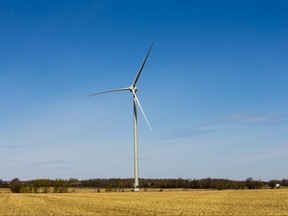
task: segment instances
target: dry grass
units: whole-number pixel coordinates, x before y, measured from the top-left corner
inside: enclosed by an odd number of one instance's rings
[[[112,192],[108,193],[104,192],[99,193],[87,192],[83,192],[64,194],[24,194],[0,193],[0,215],[54,215],[60,216],[63,215],[157,215],[250,215],[288,215],[288,190],[281,189],[275,190],[250,190],[200,191],[196,190],[190,191],[183,191],[143,192],[136,193],[130,192]]]

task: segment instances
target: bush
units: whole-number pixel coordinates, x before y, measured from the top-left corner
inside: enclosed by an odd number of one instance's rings
[[[22,185],[19,179],[18,178],[14,178],[10,183],[10,190],[14,193],[20,193],[21,191]]]

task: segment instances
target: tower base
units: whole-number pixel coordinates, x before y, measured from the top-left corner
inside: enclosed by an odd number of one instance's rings
[[[133,191],[135,192],[139,192],[141,190],[137,187],[135,187]]]

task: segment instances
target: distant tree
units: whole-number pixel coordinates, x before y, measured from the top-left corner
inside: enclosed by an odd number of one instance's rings
[[[272,189],[276,187],[276,181],[274,180],[270,180],[268,184],[268,186],[272,188]]]
[[[68,182],[66,180],[60,179],[56,179],[53,184],[54,188],[54,193],[64,193],[68,192]]]
[[[226,189],[226,187],[225,183],[222,179],[218,179],[216,182],[216,189],[221,190]]]
[[[206,189],[214,187],[212,185],[212,179],[210,178],[206,178],[208,179],[203,179],[202,182],[202,187]]]
[[[30,182],[27,183],[28,191],[28,192],[32,193],[34,188],[33,184]]]
[[[234,181],[230,181],[228,185],[228,189],[239,189],[240,188],[240,184],[237,183],[239,182]]]
[[[288,179],[282,179],[281,182],[281,186],[288,186]]]
[[[119,188],[123,193],[124,191],[125,185],[126,185],[124,181],[120,181],[119,184]]]
[[[261,189],[264,185],[264,183],[260,180],[255,180],[254,183],[255,188],[257,189]]]
[[[35,194],[36,193],[38,193],[41,186],[40,183],[41,182],[37,179],[33,181],[33,186]]]
[[[19,193],[21,192],[21,188],[22,186],[20,180],[17,178],[13,178],[15,179],[11,180],[10,184],[10,188],[13,193]]]
[[[246,179],[245,186],[249,189],[254,189],[255,187],[253,178],[250,177]]]
[[[9,186],[8,182],[1,179],[0,180],[0,188],[9,188]]]
[[[79,180],[76,178],[70,178],[68,181],[69,186],[71,187],[79,185]]]
[[[40,185],[43,190],[42,191],[42,192],[47,193],[49,192],[49,189],[51,185],[51,180],[47,179],[41,179],[40,181]]]
[[[109,183],[106,187],[106,192],[111,192],[113,187],[112,183]]]

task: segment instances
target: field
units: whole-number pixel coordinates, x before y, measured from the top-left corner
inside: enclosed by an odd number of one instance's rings
[[[50,193],[46,194],[15,194],[4,191],[0,191],[0,215],[44,215],[42,216],[55,215],[59,216],[64,215],[159,215],[252,215],[288,215],[288,189],[264,189],[262,190],[225,190],[221,191],[205,190],[177,191],[164,190],[163,192],[153,191],[155,192],[140,192],[136,193],[130,192],[107,192],[79,191],[75,193],[57,194]]]

